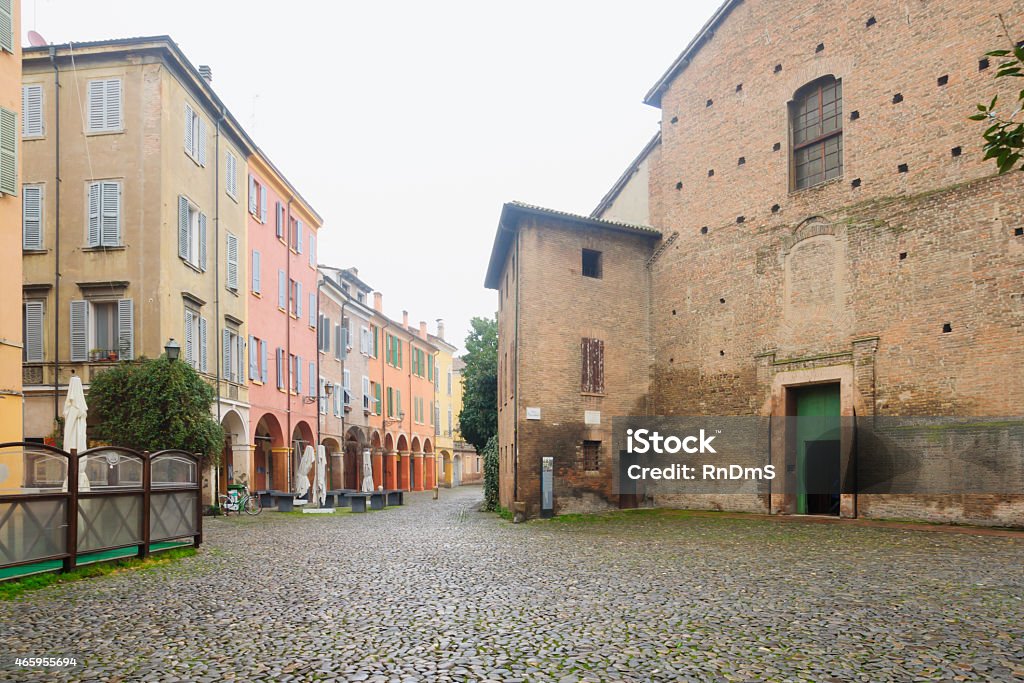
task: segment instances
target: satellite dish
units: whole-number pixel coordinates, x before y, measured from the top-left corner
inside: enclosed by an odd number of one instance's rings
[[[33,30],[29,30],[27,35],[29,42],[31,46],[36,47],[46,46],[48,44],[43,37],[37,32]]]

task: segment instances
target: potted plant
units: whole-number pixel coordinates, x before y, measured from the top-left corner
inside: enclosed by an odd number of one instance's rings
[[[115,350],[109,350],[107,353],[107,360],[112,362],[118,360],[118,352]]]
[[[97,361],[102,360],[104,355],[104,351],[98,348],[90,349],[89,358],[90,361]]]

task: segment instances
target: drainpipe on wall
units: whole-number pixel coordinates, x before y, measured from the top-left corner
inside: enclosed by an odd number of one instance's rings
[[[225,114],[222,106],[215,129],[214,188],[214,236],[215,240],[214,257],[214,274],[215,346],[218,350],[215,354],[216,359],[215,368],[216,373],[215,378],[217,405],[217,422],[221,425],[222,417],[222,410],[221,379],[222,373],[221,364],[222,332],[221,328],[219,274],[219,247],[220,243],[219,234],[219,207],[220,203],[219,188],[219,153],[220,131]],[[218,504],[220,466],[214,469],[213,504]]]
[[[348,336],[348,330],[345,324],[345,308],[347,303],[347,299],[343,297],[341,304],[341,317],[340,322],[343,333],[340,340],[344,348],[338,350],[339,365],[343,384],[344,380],[345,360],[347,356]],[[342,473],[344,477],[344,459],[346,448],[345,417],[344,392],[344,386],[342,386],[341,427],[341,460]],[[341,485],[339,488],[345,488],[344,481],[340,481]],[[332,465],[331,476],[333,482],[333,467]],[[331,459],[328,463],[332,463]]]
[[[61,415],[58,396],[60,363],[59,359],[60,317],[60,211],[61,207],[60,198],[61,181],[60,130],[60,90],[59,69],[56,59],[56,47],[50,46],[49,55],[53,67],[55,91],[54,97],[55,105],[55,255],[54,278],[54,324],[53,353],[54,363],[53,396],[54,427],[57,423],[57,418]]]
[[[515,372],[513,410],[513,484],[514,488],[513,501],[519,502],[518,489],[519,443],[518,436],[518,404],[520,400],[519,381],[520,376],[519,367],[520,360],[519,345],[520,280],[520,272],[521,260],[519,256],[520,238],[520,233],[517,229],[515,247],[515,304],[513,349],[514,357],[514,363],[513,367]]]
[[[382,457],[382,487],[386,488],[386,453],[384,450],[384,445],[386,440],[388,416],[386,412],[386,387],[385,378],[387,359],[387,345],[384,335],[389,326],[381,308],[380,314],[384,321],[380,335],[380,344],[385,350],[385,358],[382,362],[381,389],[381,406],[382,428],[383,434],[381,439]],[[396,472],[396,486],[398,486],[398,478]]]
[[[291,253],[291,206],[294,198],[289,197],[287,204],[285,225],[286,241],[286,285],[288,289],[286,295],[286,361],[288,369],[288,379],[286,389],[286,418],[287,430],[286,435],[287,459],[287,477],[288,491],[292,491],[292,471],[293,467],[292,448],[292,442],[291,386],[293,386],[292,369],[292,357],[290,352],[291,328],[291,311],[292,307],[290,302],[292,291],[292,287],[290,275]],[[298,305],[298,295],[295,291],[296,305]],[[296,367],[296,372],[301,372],[301,368]]]

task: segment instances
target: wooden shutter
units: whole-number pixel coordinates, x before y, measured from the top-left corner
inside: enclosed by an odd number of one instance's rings
[[[132,299],[120,299],[117,304],[118,318],[118,344],[119,360],[134,360],[134,312]]]
[[[260,340],[260,359],[261,381],[265,384],[268,379],[268,353],[266,340]]]
[[[41,362],[44,358],[44,348],[43,344],[44,306],[43,301],[29,301],[24,303],[24,316],[25,334],[24,345],[26,362]]]
[[[236,346],[233,359],[236,367],[233,368],[235,381],[239,383],[244,383],[246,372],[245,368],[246,348],[246,340],[240,335],[236,335],[234,339]]]
[[[344,351],[342,335],[342,328],[340,324],[336,324],[334,329],[335,359],[342,359],[344,356]]]
[[[226,173],[226,191],[228,195],[234,198],[237,196],[237,158],[231,151],[227,151],[225,159]]]
[[[101,245],[106,246],[118,246],[120,242],[120,183],[115,181],[106,181],[101,184]]]
[[[87,95],[88,103],[88,116],[87,118],[89,131],[103,131],[106,127],[105,104],[105,94],[106,86],[104,80],[94,80],[88,82],[88,91]]]
[[[261,293],[261,275],[260,252],[255,250],[252,253],[252,272],[251,276],[252,284],[252,291],[256,293]]]
[[[72,361],[87,361],[89,349],[88,331],[89,327],[89,303],[84,300],[72,300],[70,304],[70,348]]]
[[[230,380],[232,375],[231,371],[232,363],[232,347],[231,332],[228,330],[222,330],[222,375],[224,379]]]
[[[41,84],[23,85],[22,94],[22,137],[41,137],[44,132],[44,125],[42,108],[43,90]],[[0,32],[2,32],[3,24],[2,10],[0,10]],[[0,0],[1,6],[4,0]]]
[[[198,320],[198,369],[202,372],[208,372],[208,325],[206,317],[195,316]]]
[[[248,209],[251,214],[256,215],[258,199],[257,198],[257,185],[254,177],[250,174],[248,177],[248,184],[249,188],[248,193]]]
[[[179,196],[178,201],[178,243],[179,257],[188,261],[190,256],[189,241],[189,201],[183,196]]]
[[[317,386],[316,381],[315,363],[311,361],[308,365],[309,375],[309,389],[312,393],[314,387]]]
[[[582,338],[581,343],[581,391],[589,393],[604,393],[604,348],[602,340],[587,338]]]
[[[87,245],[90,247],[96,247],[100,245],[100,187],[101,183],[95,182],[89,184],[88,189],[87,238]]]
[[[285,271],[279,268],[278,286],[279,284],[278,298],[279,300],[278,305],[280,309],[287,309],[287,283]]]
[[[295,285],[296,289],[295,300],[295,316],[301,318],[302,312],[302,283],[300,282],[296,281]]]
[[[17,149],[18,133],[16,112],[5,109],[0,109],[0,192],[12,196],[17,196],[17,176],[18,172]]]
[[[122,126],[122,114],[121,79],[108,79],[105,83],[105,130],[119,130]]]
[[[229,232],[226,235],[226,282],[227,288],[233,291],[237,291],[238,287],[238,239],[236,235]]]
[[[297,355],[296,358],[295,370],[296,382],[296,390],[298,394],[302,393],[302,357]]]
[[[195,151],[194,128],[194,121],[195,115],[193,109],[190,104],[186,102],[184,106],[184,148],[187,154],[193,156]]]
[[[315,291],[311,291],[308,296],[309,300],[309,308],[308,312],[309,322],[308,320],[310,326],[316,326],[316,296]]]
[[[199,213],[197,218],[198,226],[198,266],[201,271],[205,272],[207,268],[207,216],[203,213]]]
[[[296,250],[299,254],[303,253],[303,235],[302,222],[296,218],[296,241],[295,246]]]
[[[277,201],[275,207],[275,227],[276,235],[279,239],[284,236],[284,207],[280,201]]]
[[[184,318],[185,362],[196,367],[195,339],[193,334],[194,320],[194,313],[190,310],[186,308],[184,314]]]
[[[42,229],[42,210],[43,188],[38,185],[25,185],[22,194],[23,218],[23,250],[37,250],[43,248]]]
[[[260,221],[265,224],[267,220],[267,205],[268,201],[267,196],[267,187],[260,185],[260,205],[259,209],[260,213]]]
[[[14,48],[13,12],[12,10],[13,0],[0,0],[0,48],[8,52],[13,54]]]
[[[363,407],[364,411],[369,409],[370,401],[370,382],[368,376],[363,376],[361,386]]]
[[[248,339],[249,351],[249,380],[259,380],[258,369],[258,347],[253,336],[249,335]]]
[[[276,352],[276,378],[277,382],[276,385],[278,389],[284,389],[284,349],[281,347],[277,347]]]
[[[198,124],[198,134],[199,138],[197,141],[198,161],[201,166],[205,167],[207,160],[207,146],[206,123],[205,119],[201,116],[197,116]]]
[[[315,235],[311,234],[309,237],[309,250],[308,261],[309,265],[315,267],[316,263],[315,248],[316,244],[316,240]]]

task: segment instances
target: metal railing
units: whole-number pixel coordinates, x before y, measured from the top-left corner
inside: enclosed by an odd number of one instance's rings
[[[120,447],[97,447],[78,453],[36,443],[0,442],[0,570],[60,560],[62,571],[72,571],[83,556],[136,547],[136,556],[146,558],[154,543],[189,540],[197,548],[202,540],[202,500],[199,480],[200,456],[179,450],[165,450],[150,454]]]

